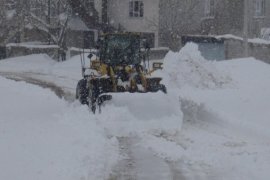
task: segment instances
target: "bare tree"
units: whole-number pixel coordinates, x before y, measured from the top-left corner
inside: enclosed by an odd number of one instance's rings
[[[69,18],[69,7],[66,0],[51,0],[50,7],[48,7],[48,0],[1,0],[0,11],[0,26],[3,26],[0,36],[6,36],[5,41],[11,38],[17,34],[20,34],[20,41],[24,41],[24,32],[26,28],[32,28],[38,30],[43,33],[47,34],[49,38],[47,41],[53,41],[54,44],[60,45],[63,41],[63,36],[64,36]],[[6,8],[11,7],[13,8]]]
[[[69,7],[66,2],[67,1],[60,0],[54,1],[49,4],[46,3],[47,0],[40,0],[40,5],[39,3],[40,8],[44,8],[41,4],[46,4],[51,6],[52,7],[47,7],[45,6],[45,11],[41,11],[43,10],[38,8],[36,4],[32,5],[33,8],[29,12],[27,15],[28,20],[29,24],[30,24],[35,28],[48,34],[48,42],[52,41],[53,43],[58,45],[62,48],[64,41],[64,37],[66,32],[68,21],[70,17],[69,11]],[[48,10],[47,12],[46,10],[47,8]]]
[[[17,14],[17,12],[18,2],[15,0],[0,0],[0,29],[1,27],[0,36],[0,44],[4,45],[5,44],[11,40],[13,38],[15,41],[16,36],[20,30],[18,27],[19,21],[20,23],[20,18]]]
[[[3,42],[5,38],[4,39],[7,29],[5,26],[7,23],[6,24],[7,19],[6,15],[7,16],[6,12],[7,13],[5,8],[4,6],[0,6],[0,30],[1,28],[0,35],[0,43],[4,43]],[[2,4],[4,3],[3,0],[0,0],[1,5]]]

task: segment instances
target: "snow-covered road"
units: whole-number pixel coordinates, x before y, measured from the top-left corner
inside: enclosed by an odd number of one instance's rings
[[[160,118],[164,115],[166,118],[166,113],[172,115],[175,108],[166,109],[170,104],[164,102],[164,95],[159,93],[160,98],[155,99],[157,96],[150,95],[146,100],[144,96],[144,100],[148,101],[147,105],[142,106],[145,101],[138,101],[141,97],[135,94],[135,97],[131,97],[127,94],[123,96],[129,97],[127,101],[124,97],[120,97],[124,95],[114,95],[113,106],[119,110],[126,109],[126,114],[122,113],[122,120],[117,117],[118,122],[114,121],[110,122],[105,121],[110,121],[109,112],[107,112],[105,116],[98,117],[99,120],[102,119],[102,126],[106,128],[106,136],[113,137],[117,137],[119,150],[119,162],[115,163],[108,178],[111,179],[157,179],[157,177],[164,177],[161,179],[173,179],[169,167],[164,159],[157,157],[152,152],[145,148],[134,145],[134,138],[137,142],[141,137],[136,136],[136,129],[140,129],[141,132],[146,131],[153,125],[159,125],[159,123],[153,121],[154,118]],[[69,88],[62,86],[62,87],[55,84],[56,80],[59,76],[52,75],[44,73],[39,73],[39,71],[24,71],[18,71],[12,72],[8,71],[0,72],[1,76],[17,81],[22,81],[52,90],[58,97],[70,100],[74,97],[74,93],[68,91]],[[140,119],[144,118],[149,119],[148,127],[142,127],[146,124],[140,120],[138,122],[138,118]],[[127,123],[123,118],[133,117],[134,123],[130,119]],[[162,111],[153,114],[157,107]],[[129,101],[136,102],[126,106]],[[133,130],[133,125],[138,126]],[[130,137],[129,133],[135,133]],[[88,179],[94,179],[91,175]],[[106,106],[111,106],[111,102]],[[102,178],[106,177],[106,171],[105,174]],[[65,79],[62,75],[61,79]],[[118,157],[118,154],[114,155]],[[113,113],[113,111],[109,110]]]
[[[204,60],[198,52],[195,45],[190,44],[177,53],[169,52],[164,61],[164,71],[156,73],[163,77],[169,91],[167,97],[160,93],[145,96],[125,94],[115,95],[113,101],[107,103],[102,109],[102,113],[94,116],[83,106],[76,102],[67,102],[57,98],[48,90],[20,82],[15,82],[1,78],[0,129],[0,156],[1,162],[9,162],[1,165],[0,172],[0,179],[56,179],[175,179],[188,180],[192,179],[250,180],[256,179],[268,180],[270,164],[270,134],[268,130],[270,123],[270,98],[270,66],[266,64],[251,58],[220,62],[209,62]],[[58,63],[51,60],[46,55],[33,55],[0,61],[0,73],[15,79],[29,80],[41,82],[61,91],[66,96],[74,95],[76,83],[81,78],[79,57],[75,57],[65,62]],[[29,164],[24,167],[26,174],[10,172],[23,164]],[[24,158],[30,156],[29,152],[33,155],[33,159]],[[48,159],[54,159],[52,167]],[[42,151],[48,147],[50,151]],[[66,153],[60,153],[64,148]]]
[[[89,113],[88,109],[75,104],[70,104],[58,98],[49,90],[27,84],[23,82],[17,82],[0,78],[0,92],[1,96],[0,111],[0,157],[1,161],[0,166],[0,179],[26,180],[33,179],[57,179],[61,180],[74,179],[103,179],[109,176],[109,169],[117,160],[117,141],[114,139],[108,139],[102,129],[97,125],[95,121],[89,121]],[[96,164],[97,160],[101,163]]]

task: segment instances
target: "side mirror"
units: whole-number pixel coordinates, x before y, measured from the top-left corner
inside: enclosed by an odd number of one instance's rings
[[[147,39],[143,39],[142,42],[143,49],[144,48],[148,50],[150,49],[150,45],[148,40]]]
[[[87,57],[90,59],[94,56],[93,55],[91,52]]]

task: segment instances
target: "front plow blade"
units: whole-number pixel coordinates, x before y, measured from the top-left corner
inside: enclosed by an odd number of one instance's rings
[[[135,117],[139,119],[150,119],[161,118],[170,116],[175,115],[180,111],[180,106],[178,100],[176,100],[177,98],[168,95],[161,92],[156,92],[158,93],[113,93],[109,94],[112,95],[112,100],[108,101],[108,103],[106,103],[106,106],[111,106],[121,108],[123,108],[127,110]]]

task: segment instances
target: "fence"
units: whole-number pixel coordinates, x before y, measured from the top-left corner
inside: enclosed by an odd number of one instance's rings
[[[249,40],[248,45],[248,56],[250,56],[263,61],[267,63],[270,63],[270,43],[268,44],[263,42],[251,40]],[[225,53],[226,59],[229,59],[240,58],[244,57],[244,44],[243,40],[239,39],[226,39],[225,42]]]
[[[54,45],[35,45],[17,44],[8,44],[6,48],[6,56],[4,57],[10,57],[23,56],[33,54],[47,54],[53,59],[58,60],[59,58],[59,52],[60,50],[58,46]],[[163,59],[168,52],[170,50],[167,48],[155,48],[150,50],[150,60],[152,60]],[[67,54],[67,58],[69,58],[73,56],[78,55],[83,52],[88,53],[90,52],[90,49],[83,49],[85,50],[78,48],[69,48]],[[1,56],[1,50],[0,52],[0,58]]]
[[[58,60],[59,54],[59,47],[55,45],[35,45],[19,44],[11,43],[13,44],[8,44],[6,47],[6,57],[10,57],[23,56],[33,54],[47,54],[53,59]]]
[[[244,52],[244,42],[242,38],[231,35],[217,36],[201,36],[189,35],[187,36],[183,36],[182,39],[182,43],[183,45],[187,43],[188,42],[193,42],[197,43],[202,54],[206,59],[213,60],[219,60],[241,58],[245,57]],[[261,60],[267,63],[270,63],[270,42],[268,41],[263,40],[259,39],[249,39],[248,42],[248,56],[253,57],[259,60]]]

